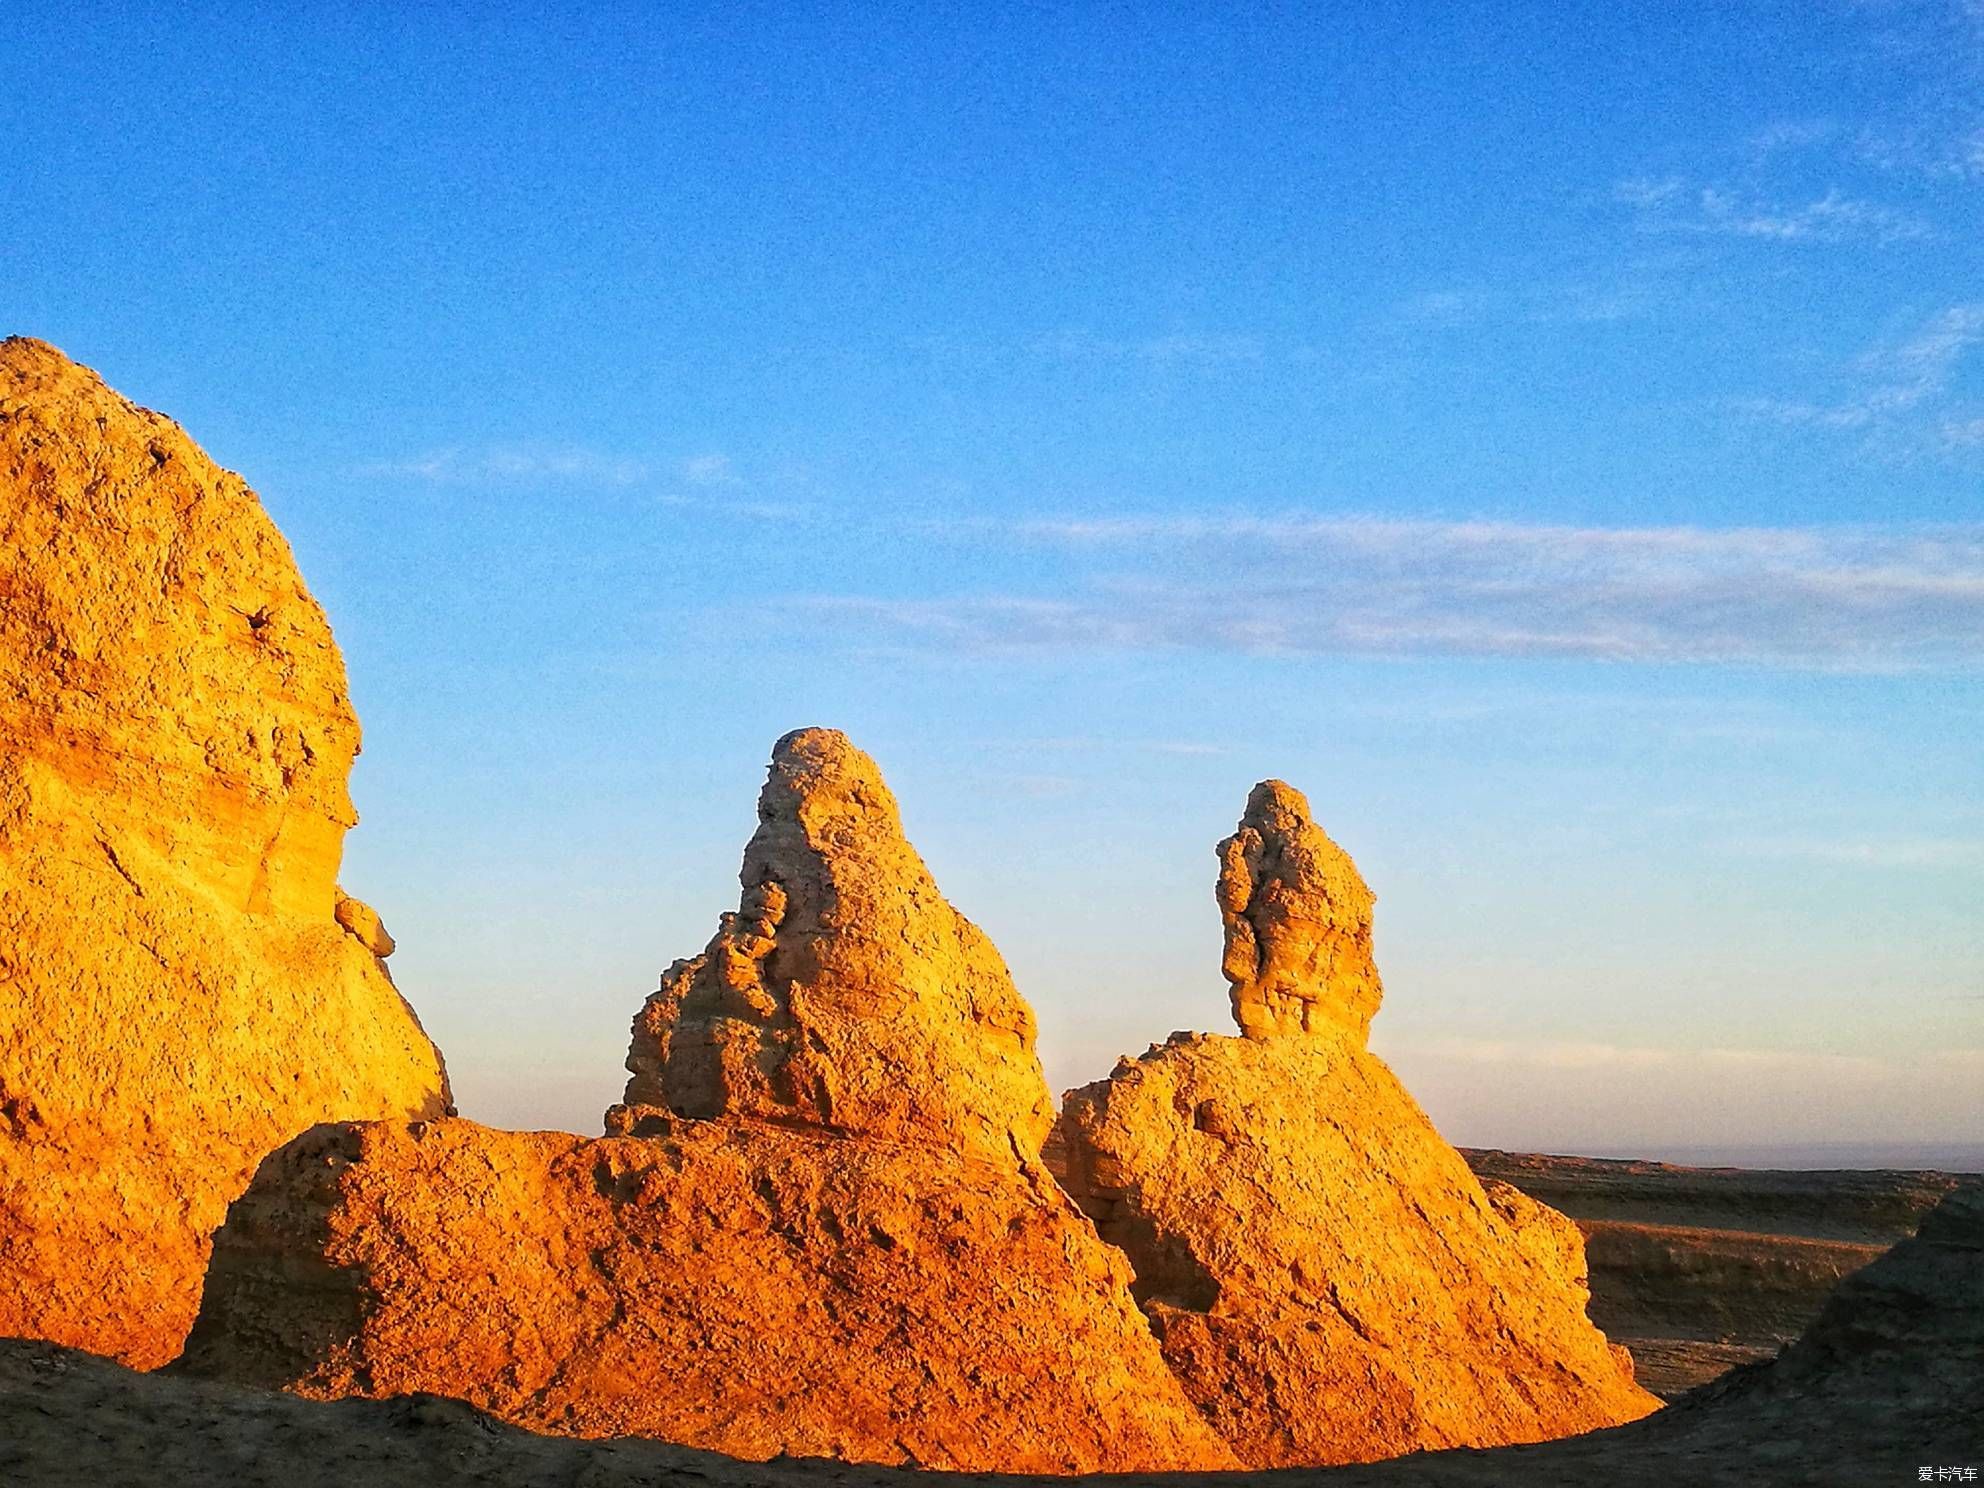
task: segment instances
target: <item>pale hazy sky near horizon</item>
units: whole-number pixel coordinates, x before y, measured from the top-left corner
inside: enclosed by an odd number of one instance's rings
[[[1259,7],[56,5],[24,0],[0,34],[0,332],[42,336],[174,418],[261,492],[338,630],[367,734],[344,877],[399,937],[394,973],[447,1055],[466,1115],[591,1132],[620,1087],[628,1021],[668,960],[699,951],[727,906],[770,743],[795,725],[840,726],[880,760],[939,884],[997,941],[1038,1013],[1050,1079],[1079,1084],[1176,1028],[1227,1028],[1211,855],[1258,777],[1294,781],[1374,884],[1387,997],[1373,1040],[1455,1141],[1662,1156],[1724,1145],[1976,1143],[1984,1122],[1984,15],[1976,2]]]

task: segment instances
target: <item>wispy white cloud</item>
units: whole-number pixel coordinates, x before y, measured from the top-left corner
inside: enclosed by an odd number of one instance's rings
[[[1399,304],[1399,314],[1405,321],[1430,326],[1472,325],[1510,321],[1547,325],[1570,324],[1600,326],[1645,317],[1660,307],[1665,293],[1645,274],[1623,273],[1613,278],[1546,280],[1524,285],[1446,287],[1412,294]]]
[[[1056,753],[1120,754],[1127,752],[1142,752],[1184,757],[1218,757],[1230,752],[1226,746],[1200,741],[1169,739],[1115,739],[1075,736],[1054,738],[1024,738],[1010,741],[1006,747],[1025,754]]]
[[[1871,40],[1890,85],[1891,101],[1864,120],[1843,141],[1853,159],[1874,169],[1940,183],[1984,180],[1984,9],[1974,0],[1884,0],[1861,7],[1877,24]]]
[[[1763,161],[1782,154],[1800,152],[1835,141],[1842,129],[1836,120],[1825,118],[1781,118],[1770,122],[1752,133],[1746,143],[1752,158]]]
[[[1831,1082],[1873,1082],[1904,1074],[1901,1064],[1888,1058],[1826,1051],[1717,1047],[1693,1048],[1648,1047],[1606,1042],[1445,1038],[1400,1045],[1400,1051],[1424,1058],[1458,1063],[1549,1070],[1691,1070],[1726,1079],[1747,1075],[1804,1077]],[[1974,1051],[1956,1051],[1961,1056],[1974,1059]]]
[[[353,470],[361,478],[412,481],[441,487],[485,488],[553,486],[638,489],[660,506],[691,509],[719,516],[785,524],[806,519],[813,509],[794,493],[806,483],[787,476],[748,480],[727,454],[713,451],[671,461],[616,455],[576,446],[448,446],[410,457],[367,461]]]
[[[1984,416],[1942,420],[1937,427],[1938,438],[1945,447],[1954,450],[1984,447]]]
[[[1639,1067],[1673,1064],[1679,1057],[1674,1051],[1601,1042],[1507,1040],[1446,1038],[1406,1047],[1432,1057],[1472,1064],[1515,1065],[1554,1069],[1586,1069],[1622,1066]]]
[[[1848,1055],[1819,1051],[1719,1048],[1707,1048],[1697,1056],[1704,1066],[1736,1074],[1784,1073],[1819,1079],[1828,1082],[1881,1080],[1899,1073],[1898,1065],[1889,1060],[1865,1055]]]
[[[1782,424],[1884,436],[1918,432],[1946,450],[1957,451],[1984,442],[1984,418],[1946,410],[1957,389],[1959,373],[1972,352],[1984,344],[1984,301],[1951,305],[1920,322],[1909,334],[1872,347],[1842,372],[1847,387],[1826,399],[1755,397],[1733,400],[1733,410]]]
[[[828,596],[792,601],[840,626],[916,645],[999,650],[1201,650],[1300,655],[1550,657],[1632,662],[1739,663],[1800,668],[1887,670],[1984,664],[1984,524],[1917,528],[1597,528],[1483,521],[1449,522],[1298,515],[1038,519],[972,526],[972,541],[1052,545],[1078,576],[1057,594],[976,593],[920,598]]]
[[[1679,176],[1657,178],[1632,178],[1616,184],[1614,198],[1635,210],[1637,224],[1643,231],[1725,235],[1790,243],[1836,243],[1862,240],[1888,244],[1931,237],[1931,225],[1914,214],[1832,190],[1800,202],[1780,202],[1729,186],[1693,183]]]
[[[1055,799],[1071,796],[1079,790],[1081,782],[1070,776],[1040,773],[1002,777],[1003,783],[1016,794],[1033,799]]]
[[[705,453],[683,460],[679,466],[679,477],[690,485],[702,487],[718,486],[737,487],[745,483],[736,471],[729,456],[721,453]]]
[[[621,486],[636,484],[649,477],[651,469],[647,462],[577,447],[498,446],[476,449],[452,445],[409,457],[368,461],[357,467],[357,474],[369,478],[411,479],[438,485],[486,485],[540,483],[589,483]]]

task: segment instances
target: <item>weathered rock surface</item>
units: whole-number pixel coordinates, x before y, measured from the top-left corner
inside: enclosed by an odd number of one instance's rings
[[[635,1021],[625,1101],[704,1118],[743,1116],[881,1138],[972,1144],[1003,1156],[1037,1154],[1055,1111],[1035,1050],[1035,1021],[988,937],[947,903],[902,831],[897,804],[872,760],[835,731],[807,728],[779,740],[759,803],[759,827],[745,850],[741,909],[725,916],[704,954],[671,965]]]
[[[345,785],[359,739],[338,650],[281,537],[247,486],[212,463],[171,420],[132,405],[51,347],[19,338],[0,343],[0,900],[0,1335],[43,1336],[150,1367],[176,1354],[197,1305],[211,1233],[264,1154],[326,1118],[438,1116],[448,1106],[442,1062],[386,974],[378,918],[336,887],[342,837],[355,820]]]
[[[1093,1480],[1118,1488],[1184,1483],[1333,1488],[1533,1488],[1537,1485],[1602,1484],[1634,1488],[1727,1488],[1762,1483],[1797,1488],[1851,1488],[1916,1480],[1922,1466],[1978,1465],[1984,1378],[1984,1202],[1952,1197],[1924,1231],[1845,1284],[1809,1336],[1775,1364],[1755,1366],[1642,1421],[1537,1445],[1418,1454],[1375,1464],[1204,1477],[1130,1475]],[[0,1341],[0,1480],[54,1488],[147,1488],[158,1482],[226,1483],[248,1488],[480,1488],[580,1484],[601,1488],[713,1485],[717,1488],[906,1488],[939,1481],[954,1488],[1042,1481],[994,1474],[929,1474],[824,1461],[742,1462],[649,1441],[575,1441],[524,1433],[454,1402],[419,1396],[328,1404],[165,1372],[146,1376],[43,1344]]]
[[[1054,1472],[1232,1466],[1235,1460],[1171,1376],[1130,1293],[1130,1269],[1056,1186],[1035,1151],[1046,1091],[1031,1049],[1031,1020],[989,942],[945,903],[906,841],[875,766],[838,735],[813,729],[780,741],[743,870],[744,903],[702,957],[675,964],[635,1024],[628,1102],[609,1111],[607,1139],[496,1132],[465,1122],[325,1126],[268,1160],[221,1232],[188,1367],[322,1397],[436,1391],[535,1429],[584,1436],[638,1434],[758,1459],[806,1453],[867,1462]]]
[[[1419,1449],[1541,1440],[1631,1420],[1658,1403],[1633,1383],[1629,1357],[1589,1324],[1581,1239],[1570,1221],[1505,1184],[1481,1185],[1363,1040],[1379,987],[1369,950],[1371,896],[1347,858],[1310,823],[1304,798],[1278,781],[1255,789],[1238,833],[1220,846],[1219,902],[1229,927],[1225,968],[1245,1038],[1181,1034],[1068,1097],[1061,1124],[1067,1187],[1106,1237],[1125,1248],[1138,1275],[1136,1291],[1188,1393],[1250,1466],[1363,1462]]]
[[[1223,974],[1229,983],[1234,1016],[1244,1035],[1255,1039],[1338,1028],[1361,1042],[1380,1003],[1383,987],[1373,959],[1372,924],[1374,897],[1349,856],[1313,822],[1306,798],[1282,781],[1269,780],[1254,787],[1236,832],[1219,844],[1220,871],[1216,891],[1224,928]]]
[[[1609,1336],[1633,1352],[1638,1382],[1666,1398],[1675,1398],[1740,1364],[1769,1359],[1813,1321],[1840,1281],[1913,1233],[1925,1214],[1962,1180],[1937,1172],[1703,1169],[1652,1162],[1462,1150],[1483,1183],[1506,1182],[1567,1214],[1584,1234],[1592,1290],[1591,1317]]]
[[[186,1367],[316,1397],[432,1392],[458,1398],[535,1430],[585,1436],[643,1435],[759,1460],[790,1453],[875,1462],[1056,1472],[1232,1464],[1171,1380],[1130,1297],[1128,1264],[1095,1236],[1040,1167],[1025,1176],[1008,1160],[757,1125],[646,1117],[641,1136],[598,1139],[493,1131],[468,1123],[328,1125],[300,1139],[268,1162],[220,1235],[206,1308],[187,1348]]]

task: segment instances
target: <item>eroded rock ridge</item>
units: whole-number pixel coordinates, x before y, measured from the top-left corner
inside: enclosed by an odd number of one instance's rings
[[[779,740],[758,805],[759,826],[744,852],[740,909],[722,916],[717,933],[702,955],[673,964],[634,1022],[625,1102],[698,1118],[755,1117],[874,1137],[973,1145],[1001,1155],[1035,1154],[1055,1118],[1035,1049],[1035,1022],[991,940],[947,903],[902,831],[897,803],[872,760],[836,731],[806,728]]]

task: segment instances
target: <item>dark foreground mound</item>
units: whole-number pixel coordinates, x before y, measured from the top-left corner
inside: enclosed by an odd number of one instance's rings
[[[1919,1481],[1919,1469],[1984,1464],[1984,1193],[1974,1186],[1950,1195],[1919,1233],[1845,1283],[1804,1337],[1773,1363],[1746,1368],[1646,1420],[1556,1443],[1420,1455],[1370,1465],[1257,1473],[1132,1475],[1108,1478],[1116,1486],[1219,1483],[1344,1488],[1482,1488],[1585,1483],[1666,1488],[1764,1483],[1829,1488]],[[317,1402],[167,1374],[140,1375],[100,1359],[38,1343],[0,1342],[0,1482],[57,1488],[192,1483],[301,1488],[361,1483],[386,1488],[479,1488],[483,1485],[582,1485],[586,1488],[877,1485],[1069,1482],[973,1474],[929,1476],[859,1464],[785,1460],[752,1464],[650,1441],[584,1441],[538,1437],[435,1397]]]

